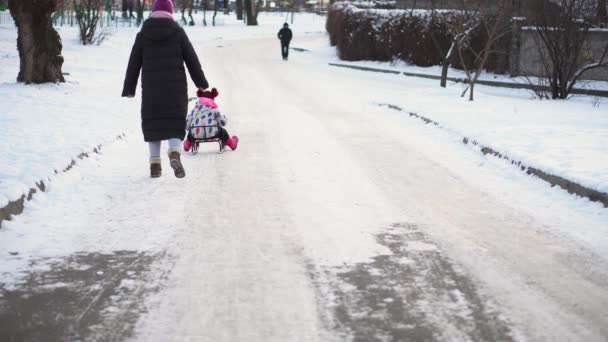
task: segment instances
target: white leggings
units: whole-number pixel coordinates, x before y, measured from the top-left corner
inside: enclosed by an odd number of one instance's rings
[[[155,141],[151,142],[148,142],[149,148],[150,158],[159,158],[160,156],[161,145],[161,141]],[[168,140],[167,139],[169,147],[169,151],[179,151],[180,146],[183,140],[175,138],[173,138]]]

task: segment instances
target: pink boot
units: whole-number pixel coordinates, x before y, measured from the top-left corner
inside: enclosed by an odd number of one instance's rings
[[[239,141],[237,136],[234,136],[226,140],[225,145],[226,145],[232,149],[230,150],[236,150],[236,149],[238,145],[238,141]]]
[[[184,151],[188,152],[192,146],[192,143],[187,139],[186,139],[183,144]]]

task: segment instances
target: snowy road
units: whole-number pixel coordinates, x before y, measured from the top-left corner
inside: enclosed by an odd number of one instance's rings
[[[104,149],[102,154],[53,181],[49,194],[32,204],[27,213],[10,224],[9,231],[22,232],[26,226],[56,227],[55,217],[62,216],[62,229],[73,234],[71,255],[36,268],[37,260],[24,260],[32,266],[25,280],[2,291],[0,301],[0,340],[36,339],[46,335],[58,340],[221,341],[426,341],[555,340],[606,341],[608,335],[608,263],[602,240],[595,245],[560,233],[575,225],[606,230],[598,222],[563,205],[543,210],[551,199],[537,197],[537,208],[492,190],[497,182],[529,199],[528,176],[483,165],[473,156],[451,168],[431,157],[423,148],[435,139],[414,137],[408,119],[374,105],[396,96],[422,96],[423,90],[405,86],[397,79],[333,69],[294,51],[289,62],[280,61],[276,39],[214,41],[193,39],[211,83],[221,91],[218,102],[230,120],[228,131],[241,137],[238,151],[217,155],[211,145],[196,156],[184,156],[187,178],[174,179],[166,162],[161,180],[148,179],[144,145],[133,135]],[[106,233],[89,237],[83,227]],[[444,146],[448,163],[451,147]]]

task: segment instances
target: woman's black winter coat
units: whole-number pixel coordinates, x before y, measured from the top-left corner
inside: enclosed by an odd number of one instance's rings
[[[142,71],[142,100],[141,107],[142,129],[145,141],[156,141],[174,138],[183,139],[185,134],[186,118],[188,107],[187,80],[184,67],[184,61],[195,85],[199,88],[205,88],[209,86],[203,72],[197,56],[184,30],[174,20],[162,18],[151,18],[146,20],[137,36],[131,52],[123,88],[122,97],[135,96],[140,70]]]

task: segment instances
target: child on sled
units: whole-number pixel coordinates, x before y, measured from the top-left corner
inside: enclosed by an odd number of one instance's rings
[[[197,91],[198,100],[186,119],[186,129],[188,133],[187,137],[183,144],[184,149],[186,152],[195,147],[198,141],[202,141],[215,138],[219,138],[220,142],[220,153],[223,152],[226,146],[230,147],[232,150],[236,150],[238,143],[238,136],[230,136],[224,127],[227,122],[227,118],[219,111],[218,106],[214,100],[219,94],[216,88],[212,88],[211,91]]]

